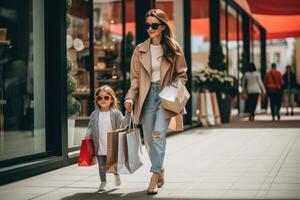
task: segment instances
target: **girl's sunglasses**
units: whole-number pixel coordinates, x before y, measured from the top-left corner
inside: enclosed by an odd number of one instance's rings
[[[157,30],[159,26],[159,25],[163,25],[159,23],[151,23],[153,24],[146,23],[145,26],[146,30],[147,30],[151,27],[152,30]]]
[[[111,97],[109,96],[96,96],[97,101],[100,101],[104,99],[106,101],[110,100]]]

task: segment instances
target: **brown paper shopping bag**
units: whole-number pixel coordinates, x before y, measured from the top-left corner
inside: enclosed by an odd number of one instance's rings
[[[159,95],[160,97],[162,106],[166,109],[172,111],[176,113],[178,113],[182,112],[187,102],[190,97],[190,95],[185,86],[180,80],[177,80],[177,81],[163,88]]]
[[[171,118],[168,128],[169,129],[172,131],[183,131],[184,129],[183,120],[183,116],[180,114],[177,115]]]
[[[199,109],[199,117],[200,123],[201,123],[203,127],[207,127],[208,125],[207,117],[206,102],[205,97],[205,93],[201,93],[203,92],[199,93],[199,107],[198,105]]]
[[[119,134],[120,132],[124,132],[128,129],[124,128],[126,129],[119,129],[115,131],[109,132],[107,134],[107,155],[106,172],[109,173],[117,173],[118,167],[117,169],[118,159],[118,152]]]

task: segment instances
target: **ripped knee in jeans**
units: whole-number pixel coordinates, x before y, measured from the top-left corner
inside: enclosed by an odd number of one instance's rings
[[[159,140],[161,137],[161,135],[159,131],[155,131],[153,134],[153,139]]]

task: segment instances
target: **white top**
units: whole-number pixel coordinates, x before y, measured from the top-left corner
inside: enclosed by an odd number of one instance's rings
[[[99,136],[99,146],[97,155],[107,155],[107,132],[111,132],[112,130],[111,120],[110,115],[110,111],[104,112],[100,111],[99,114],[98,118]]]
[[[151,82],[156,82],[160,80],[160,68],[163,54],[163,50],[161,46],[162,45],[152,45],[151,43],[150,47],[151,55],[152,73],[152,78]]]
[[[261,92],[266,93],[265,90],[265,88],[260,77],[260,73],[256,71],[254,72],[246,72],[244,76],[243,83],[243,88],[246,88],[247,93],[259,93]]]

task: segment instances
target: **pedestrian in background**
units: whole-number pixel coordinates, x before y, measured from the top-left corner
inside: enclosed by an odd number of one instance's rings
[[[264,82],[267,89],[267,92],[268,96],[270,99],[271,110],[272,118],[273,122],[275,120],[275,116],[277,116],[277,119],[280,120],[280,111],[282,99],[282,88],[284,83],[283,80],[281,73],[276,69],[277,67],[275,63],[273,63],[271,64],[271,68],[269,71],[265,76],[265,78]]]
[[[255,112],[257,105],[258,97],[260,93],[264,96],[266,92],[262,81],[260,75],[260,73],[256,71],[256,68],[254,63],[250,63],[250,65],[247,72],[245,73],[243,81],[243,90],[246,91],[247,95],[247,102],[249,114],[249,121],[254,121],[255,116]]]
[[[289,115],[288,108],[291,107],[291,115],[294,115],[293,109],[295,105],[295,99],[294,101],[295,95],[296,85],[297,85],[296,81],[296,77],[294,73],[292,72],[290,64],[286,66],[286,71],[283,76],[284,83],[283,88],[283,95],[284,105],[286,108],[286,115]]]
[[[144,138],[145,145],[151,162],[151,167],[150,171],[153,173],[147,190],[147,194],[157,194],[158,190],[164,183],[164,172],[163,163],[165,155],[166,141],[166,134],[170,119],[177,114],[162,107],[159,95],[160,91],[166,86],[170,84],[170,80],[180,79],[185,84],[187,80],[187,66],[182,49],[175,40],[173,32],[168,21],[168,17],[164,11],[157,9],[152,9],[147,12],[145,19],[145,27],[149,36],[147,40],[137,46],[134,51],[131,62],[131,70],[130,74],[131,86],[126,96],[125,107],[129,113],[134,105],[136,123],[141,123],[143,128]]]

